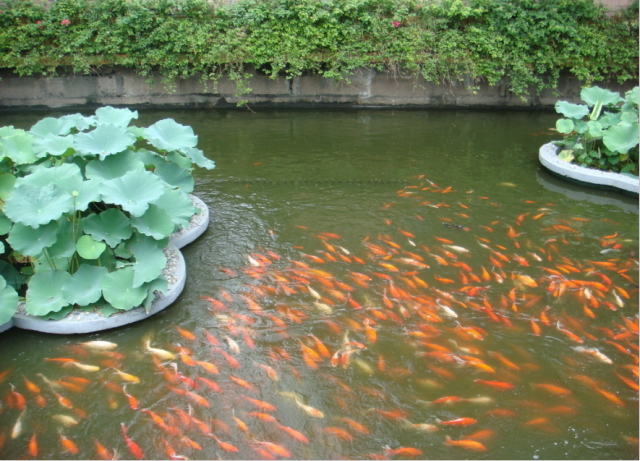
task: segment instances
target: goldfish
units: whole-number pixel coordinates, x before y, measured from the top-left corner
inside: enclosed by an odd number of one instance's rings
[[[465,439],[455,440],[451,439],[449,435],[445,436],[445,440],[444,444],[448,446],[454,446],[466,449],[466,450],[484,452],[482,451],[487,451],[487,448],[481,443],[477,441],[469,439],[470,438]]]
[[[388,446],[383,447],[386,457],[392,456],[415,457],[421,456],[424,453],[419,449],[411,447],[401,447],[393,449]]]
[[[133,457],[139,460],[145,457],[144,453],[138,444],[131,439],[128,435],[128,430],[124,423],[120,423],[123,437],[129,451]]]
[[[64,453],[77,454],[79,451],[79,449],[75,443],[70,439],[64,435],[60,432],[59,433],[60,444],[64,450]]]

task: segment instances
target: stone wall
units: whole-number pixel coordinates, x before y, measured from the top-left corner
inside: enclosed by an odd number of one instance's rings
[[[490,86],[480,81],[478,91],[472,91],[462,84],[440,85],[427,82],[421,78],[409,77],[360,67],[348,82],[339,82],[316,75],[305,75],[288,80],[281,77],[274,79],[255,73],[248,84],[253,90],[249,95],[235,97],[235,84],[227,78],[221,78],[214,92],[212,85],[206,86],[197,78],[177,80],[175,93],[167,91],[156,77],[156,84],[149,85],[145,78],[128,69],[108,69],[99,75],[75,75],[51,78],[35,77],[22,77],[9,73],[0,74],[0,110],[19,109],[45,109],[108,105],[136,108],[153,107],[232,107],[244,98],[251,105],[315,106],[319,105],[424,107],[443,108],[518,108],[522,109],[551,108],[558,99],[579,102],[580,82],[573,76],[562,76],[557,87],[558,97],[549,90],[523,100],[510,93],[505,85]],[[626,92],[638,83],[633,81],[623,85],[612,82],[598,85],[616,91]]]

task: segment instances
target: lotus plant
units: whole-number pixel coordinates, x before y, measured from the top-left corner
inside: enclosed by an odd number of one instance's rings
[[[211,169],[216,166],[196,146],[198,140],[192,129],[167,118],[145,128],[130,125],[131,121],[138,118],[138,112],[102,106],[92,117],[75,114],[41,120],[27,131],[9,126],[0,128],[0,325],[13,316],[22,297],[28,314],[48,318],[61,319],[75,308],[97,309],[105,315],[142,306],[149,309],[157,291],[166,291],[167,283],[162,274],[168,260],[163,251],[172,233],[188,224],[197,211],[188,195],[194,188],[192,172],[195,166]]]

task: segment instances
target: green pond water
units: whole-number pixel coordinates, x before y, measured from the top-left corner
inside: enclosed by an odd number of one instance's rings
[[[565,183],[545,171],[536,158],[539,147],[554,138],[555,113],[391,110],[142,111],[135,125],[146,126],[167,117],[194,128],[201,148],[218,165],[213,171],[195,171],[196,193],[209,207],[212,221],[203,236],[183,249],[188,275],[185,291],[171,307],[142,323],[83,336],[56,336],[15,329],[0,334],[0,458],[94,459],[107,456],[131,459],[140,454],[123,439],[121,422],[146,459],[254,459],[638,459],[638,198]],[[1,115],[0,124],[28,128],[41,118],[62,112]],[[118,344],[110,351],[93,351],[80,343],[95,339]],[[158,358],[145,347],[145,341],[176,356]],[[53,359],[68,358],[99,369],[83,369]],[[22,411],[13,390],[26,398],[26,410]]]

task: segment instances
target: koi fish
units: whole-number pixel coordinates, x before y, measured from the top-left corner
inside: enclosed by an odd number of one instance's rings
[[[487,448],[481,443],[474,440],[466,439],[455,440],[451,439],[449,435],[445,436],[445,440],[444,444],[448,446],[454,446],[466,449],[467,450],[476,451],[480,452],[487,451]]]
[[[124,423],[120,423],[122,431],[122,434],[126,444],[129,451],[133,456],[135,458],[139,460],[143,459],[145,456],[140,446],[129,437],[127,428]]]

